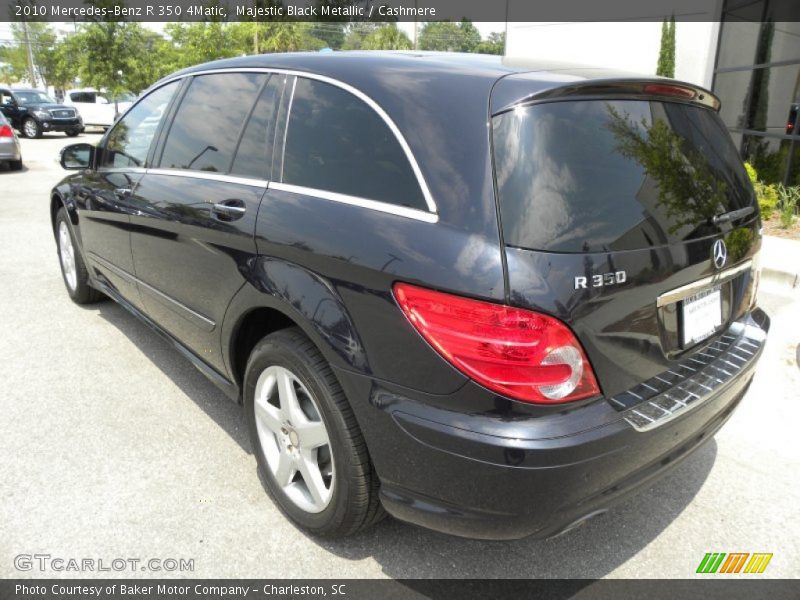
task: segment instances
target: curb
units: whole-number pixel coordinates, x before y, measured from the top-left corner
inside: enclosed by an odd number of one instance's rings
[[[762,279],[768,280],[773,283],[781,284],[790,288],[796,288],[800,287],[800,274],[771,268],[763,266],[761,274]]]

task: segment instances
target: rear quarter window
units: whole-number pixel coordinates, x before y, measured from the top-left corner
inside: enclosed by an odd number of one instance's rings
[[[374,109],[348,91],[327,83],[300,77],[297,81],[290,112],[283,165],[283,182],[294,185],[408,207],[426,210],[426,202],[408,159],[393,132]]]
[[[495,168],[504,237],[509,246],[561,252],[582,252],[633,249],[668,244],[715,234],[718,230],[708,222],[714,215],[753,204],[753,193],[739,157],[722,122],[712,110],[685,104],[644,101],[583,100],[546,103],[513,109],[493,118]]]

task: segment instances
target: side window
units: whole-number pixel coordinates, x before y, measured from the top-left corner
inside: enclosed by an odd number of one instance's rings
[[[168,134],[160,162],[160,168],[195,170],[228,174],[242,126],[254,103],[259,90],[266,76],[258,73],[226,73],[198,76],[193,79],[177,111]]]
[[[272,76],[260,95],[247,124],[238,147],[230,174],[269,180],[271,169],[273,150],[273,141],[277,108],[284,82],[284,76]]]
[[[123,119],[116,123],[108,136],[102,155],[100,166],[108,168],[118,168],[145,167],[148,153],[155,134],[172,97],[180,84],[176,81],[159,88],[140,101],[136,106],[129,111]]]
[[[282,179],[285,183],[426,210],[426,202],[408,159],[395,136],[383,119],[367,104],[347,91],[326,83],[298,77],[291,108],[286,141]]]

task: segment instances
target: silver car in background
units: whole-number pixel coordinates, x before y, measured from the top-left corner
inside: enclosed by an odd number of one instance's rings
[[[21,170],[23,165],[20,145],[15,133],[9,122],[1,112],[0,115],[0,163],[7,163],[10,170],[16,171]]]

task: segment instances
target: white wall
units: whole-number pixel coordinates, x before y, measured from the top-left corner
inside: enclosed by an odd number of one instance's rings
[[[655,75],[661,37],[661,22],[628,21],[624,22],[518,23],[509,22],[506,55],[515,58],[561,61],[628,71],[645,75]],[[707,87],[711,86],[719,26],[718,22],[699,22],[677,21],[676,26],[676,78]],[[716,0],[698,0],[698,2],[716,2]]]

